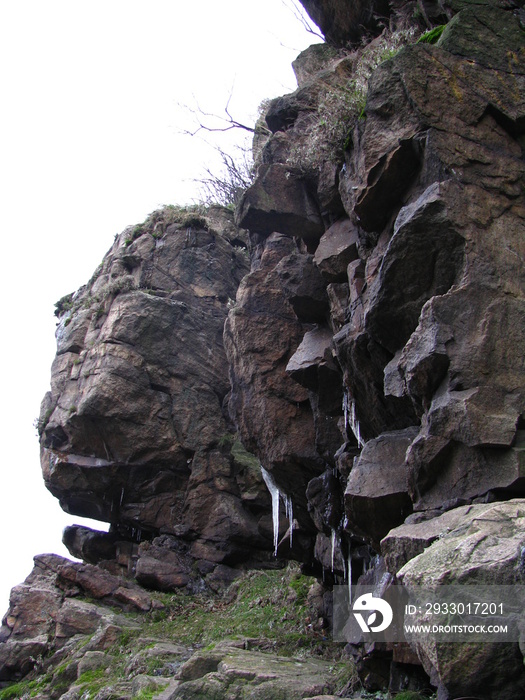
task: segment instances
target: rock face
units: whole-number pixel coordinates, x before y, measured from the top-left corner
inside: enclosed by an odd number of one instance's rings
[[[335,683],[330,683],[328,662],[320,660],[305,662],[285,657],[272,656],[256,651],[247,651],[236,648],[233,644],[216,647],[213,651],[197,653],[182,666],[180,673],[180,684],[170,698],[183,700],[201,697],[224,697],[228,694],[241,699],[282,697],[288,700],[298,700],[309,697],[324,695],[334,689]]]
[[[229,405],[248,445],[266,463],[283,489],[301,483],[295,463],[303,464],[299,474],[308,476],[314,455],[292,437],[294,433],[280,411],[256,408],[254,425],[245,423],[249,408],[275,401],[275,362],[266,364],[278,349],[289,377],[309,392],[300,420],[317,431],[301,429],[309,444],[333,470],[331,479],[315,476],[306,490],[309,510],[318,531],[314,554],[323,565],[342,577],[345,558],[351,557],[354,580],[366,569],[371,553],[385,554],[392,574],[422,549],[421,536],[410,529],[433,531],[432,518],[451,510],[451,523],[467,519],[469,504],[524,495],[522,434],[525,400],[522,348],[524,339],[523,258],[524,225],[523,190],[524,69],[523,32],[514,9],[489,3],[474,10],[467,4],[453,3],[440,14],[446,24],[436,45],[413,41],[373,71],[361,119],[339,108],[338,115],[351,130],[340,152],[334,141],[326,158],[326,141],[339,132],[326,120],[329,83],[333,106],[350,64],[339,52],[325,53],[324,69],[320,67],[320,50],[305,52],[297,67],[302,82],[297,92],[270,104],[266,125],[274,132],[261,151],[263,163],[293,164],[315,188],[325,228],[318,244],[299,235],[286,218],[272,217],[271,231],[245,223],[263,254],[254,261],[249,305],[243,285],[228,319],[226,334],[234,401]],[[271,282],[272,307],[268,306],[266,256],[283,237],[295,238],[299,250],[310,254],[324,279],[330,312],[312,328],[293,320],[278,284]],[[348,26],[336,18],[348,9],[344,2],[303,3],[336,47],[355,40],[358,23],[347,10]],[[262,325],[278,330],[279,343],[267,329],[271,353],[245,342]],[[390,528],[406,527],[404,555],[390,551]],[[443,696],[456,692],[451,674],[433,670]],[[322,450],[318,427],[339,424],[343,446],[333,451],[338,436],[331,430]],[[266,164],[244,199],[248,202],[268,181],[270,170]],[[290,408],[292,392],[281,379],[283,406]],[[345,507],[337,522],[331,503],[340,503],[343,490]],[[291,328],[292,349],[284,343],[284,317]],[[441,12],[423,5],[429,23]],[[321,149],[313,126],[317,117],[317,131],[326,135]],[[351,68],[356,76],[363,67],[355,57]],[[461,663],[449,649],[450,669]],[[366,10],[378,20],[377,8],[367,3]],[[371,43],[378,51],[387,34]],[[257,376],[257,391],[250,393],[252,378]],[[512,681],[521,689],[522,671]],[[269,441],[262,437],[263,414]],[[391,11],[396,22],[401,11]]]
[[[103,607],[75,598],[81,593],[95,600],[127,610],[149,611],[155,604],[143,589],[90,565],[76,564],[56,555],[40,555],[35,558],[34,569],[24,582],[12,589],[9,610],[3,621],[1,630],[0,669],[0,681],[21,678],[36,667],[46,656],[52,643],[55,651],[61,649],[75,635],[94,635],[90,649],[102,650],[113,644],[117,635],[130,623],[108,607]]]
[[[455,580],[521,584],[522,499],[525,495],[524,266],[525,78],[522,10],[511,2],[490,2],[398,3],[304,0],[303,4],[331,44],[311,47],[294,63],[299,90],[271,101],[253,146],[258,171],[233,216],[224,210],[191,211],[167,208],[120,235],[88,285],[59,303],[58,351],[40,419],[43,479],[66,511],[112,523],[108,534],[73,526],[63,536],[68,547],[85,564],[60,563],[55,574],[65,586],[114,603],[145,609],[150,604],[137,585],[166,592],[203,586],[216,592],[237,579],[240,568],[278,566],[276,557],[297,559],[326,584],[372,582],[385,586],[396,577],[408,586]],[[406,690],[419,660],[443,700],[462,694],[490,698],[521,698],[525,687],[522,653],[518,644],[500,644],[490,664],[483,649],[420,643],[411,649],[379,650],[360,659],[368,689]],[[30,607],[26,588],[14,592],[0,656],[5,679],[22,674],[51,631],[44,619],[57,620],[70,609],[39,583]],[[228,664],[206,666],[168,697],[186,697],[191,682],[195,692],[220,695]],[[423,26],[435,29],[417,41]]]
[[[161,588],[186,585],[191,559],[230,564],[253,557],[263,562],[272,543],[261,514],[270,502],[256,462],[234,447],[235,439],[222,403],[230,390],[221,332],[227,309],[248,266],[246,246],[226,210],[216,209],[203,213],[168,208],[151,216],[144,224],[121,233],[91,281],[71,298],[61,313],[57,334],[58,349],[52,372],[52,390],[43,401],[40,422],[43,474],[47,486],[68,512],[112,523],[111,537],[97,537],[111,549],[120,541],[118,556],[109,551],[89,555],[89,545],[72,544],[87,561],[118,559],[125,569],[133,571],[138,558],[137,578],[151,582],[148,564],[157,554],[129,545],[161,535],[184,538],[175,564],[172,544],[166,548],[173,576],[169,585],[163,571]]]

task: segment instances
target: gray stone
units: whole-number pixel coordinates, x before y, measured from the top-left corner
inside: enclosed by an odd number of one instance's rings
[[[93,671],[98,669],[107,667],[108,663],[108,657],[106,653],[102,651],[87,651],[80,660],[78,664],[77,673],[77,679],[84,673],[88,671]]]
[[[515,499],[508,502],[474,506],[467,511],[455,528],[452,522],[450,531],[443,531],[440,538],[435,541],[420,554],[409,561],[398,573],[399,580],[410,589],[413,585],[432,591],[437,585],[514,585],[523,583],[522,552],[525,539],[525,500]],[[522,655],[518,643],[439,643],[430,635],[411,640],[429,676],[439,679],[451,697],[474,693],[482,696],[519,700],[525,692],[525,674]]]
[[[410,524],[406,523],[392,529],[381,542],[381,552],[384,558],[387,570],[394,575],[412,559],[420,554],[435,541],[443,537],[460,526],[474,514],[477,518],[482,517],[483,513],[494,509],[494,504],[487,504],[469,505],[458,507],[424,521]]]

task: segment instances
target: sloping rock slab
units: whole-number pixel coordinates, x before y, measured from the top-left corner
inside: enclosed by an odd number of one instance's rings
[[[474,511],[477,517],[481,517],[484,512],[493,509],[494,503],[484,504],[460,506],[430,519],[415,523],[405,523],[391,530],[381,542],[381,552],[384,557],[387,570],[394,575],[412,559],[420,554],[436,540],[459,527]]]
[[[197,652],[181,669],[180,674],[181,683],[167,700],[194,700],[205,697],[220,700],[233,697],[243,700],[268,700],[273,697],[282,700],[299,700],[303,698],[332,692],[336,683],[332,663],[316,659],[301,660],[234,648],[221,645],[210,651]]]
[[[314,256],[314,261],[323,275],[330,281],[347,281],[347,265],[359,258],[357,248],[359,239],[357,227],[347,218],[332,225],[322,236]]]

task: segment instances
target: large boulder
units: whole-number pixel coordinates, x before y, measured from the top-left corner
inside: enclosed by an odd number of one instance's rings
[[[409,429],[384,433],[377,438],[367,442],[349,475],[345,493],[346,512],[348,520],[347,528],[351,531],[369,538],[377,551],[381,539],[394,527],[402,522],[411,512],[412,504],[407,491],[407,479],[405,457],[406,451],[418,430],[410,427]]]
[[[233,563],[247,555],[268,559],[272,541],[259,526],[262,502],[269,508],[270,500],[259,471],[233,457],[231,426],[222,404],[230,388],[222,337],[223,324],[241,279],[249,269],[246,241],[234,225],[232,214],[221,208],[202,210],[168,207],[151,215],[142,225],[130,228],[119,235],[90,282],[58,306],[57,355],[52,368],[51,390],[44,399],[39,423],[45,484],[67,512],[112,523],[111,536],[89,535],[78,530],[67,534],[71,548],[92,563],[111,558],[111,547],[124,540],[136,545],[164,533],[191,541],[194,558]],[[119,562],[131,571],[134,551]],[[246,481],[251,482],[252,495],[246,499],[241,492]],[[146,576],[144,561],[138,575]],[[121,559],[115,548],[114,559]]]
[[[310,184],[298,171],[279,163],[269,165],[262,165],[253,184],[244,194],[238,209],[236,219],[239,226],[260,234],[268,235],[275,231],[285,234],[302,238],[310,244],[314,244],[324,232],[324,227],[317,202]]]
[[[461,513],[459,517],[447,514],[430,522],[435,534],[442,527],[433,543],[405,564],[398,572],[398,578],[409,590],[414,587],[432,591],[439,585],[480,586],[524,586],[523,554],[525,543],[525,500],[515,499],[508,502],[476,505]],[[412,642],[427,672],[436,684],[442,685],[442,697],[455,697],[474,694],[481,698],[502,698],[506,700],[517,700],[525,694],[525,673],[523,659],[523,638],[520,643],[484,642],[465,642],[449,643],[436,641],[431,635],[414,635]],[[418,538],[418,531],[427,532],[430,525],[423,523],[413,526],[412,538]],[[406,532],[401,528],[397,535],[392,532],[389,538],[405,538]],[[428,534],[423,534],[423,539],[428,538]]]

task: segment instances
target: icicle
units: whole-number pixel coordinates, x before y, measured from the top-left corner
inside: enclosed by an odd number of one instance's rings
[[[266,485],[271,495],[272,505],[273,534],[274,542],[274,556],[278,556],[277,555],[279,528],[279,508],[280,492],[271,474],[261,466],[261,472]]]
[[[356,417],[355,402],[352,401],[350,411],[350,427],[357,441],[359,446],[362,447],[365,445],[365,441],[362,438],[360,432],[360,425]]]
[[[124,488],[123,486],[121,490],[120,501],[120,505],[122,505],[124,497]]]
[[[348,555],[347,562],[347,581],[348,585],[349,603],[351,603],[352,599],[352,571],[351,554],[351,550]]]
[[[349,427],[358,443],[359,447],[363,447],[365,444],[360,432],[360,426],[356,416],[355,402],[350,397],[349,393],[345,390],[343,397],[343,404],[344,420],[345,432]]]
[[[271,474],[261,466],[261,472],[266,485],[271,495],[272,501],[272,514],[274,542],[274,555],[277,556],[279,528],[279,502],[282,497],[285,507],[285,513],[289,523],[289,537],[290,547],[292,547],[293,539],[294,520],[293,515],[293,504],[290,496],[281,493]]]
[[[289,536],[290,548],[292,547],[293,541],[293,529],[294,525],[293,514],[293,505],[291,497],[286,495],[284,498],[285,500],[285,512],[289,522]]]
[[[331,570],[333,574],[334,568],[334,559],[336,543],[336,533],[335,529],[332,528],[331,533]]]

